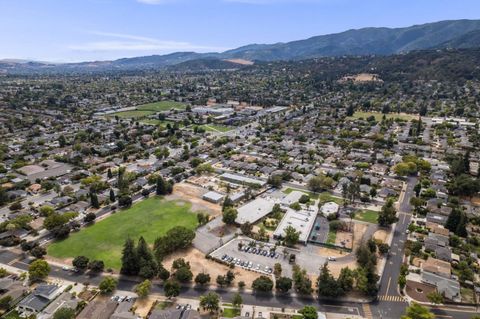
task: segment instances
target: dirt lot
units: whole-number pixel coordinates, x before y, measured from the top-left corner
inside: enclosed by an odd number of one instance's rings
[[[373,236],[375,240],[379,240],[385,243],[388,236],[388,232],[384,230],[377,230],[374,234]]]
[[[140,298],[136,300],[134,305],[136,308],[135,313],[143,318],[146,318],[153,304],[156,300],[157,299],[152,297],[149,297],[145,298]]]
[[[212,260],[205,259],[205,255],[195,248],[190,248],[190,249],[172,254],[168,258],[164,260],[163,264],[165,268],[170,270],[174,259],[180,258],[184,258],[185,260],[190,262],[191,270],[195,276],[197,274],[203,272],[210,274],[211,280],[211,284],[215,285],[215,282],[218,275],[224,275],[229,269],[228,267]],[[236,267],[233,270],[236,277],[233,285],[236,286],[239,281],[244,281],[247,287],[250,287],[252,282],[259,276],[259,274]]]
[[[179,183],[174,185],[174,189],[173,194],[166,197],[169,199],[180,199],[188,201],[192,204],[192,211],[207,211],[213,216],[217,216],[221,213],[221,209],[220,205],[214,204],[206,201],[202,199],[203,194],[204,194],[208,191],[198,186],[186,183]]]
[[[353,241],[354,239],[353,246],[354,251],[359,245],[361,241],[362,237],[364,233],[368,227],[366,224],[362,223],[355,223],[354,226],[354,230]]]
[[[335,245],[351,249],[353,245],[353,234],[349,232],[344,232],[338,231],[336,234],[336,236]]]

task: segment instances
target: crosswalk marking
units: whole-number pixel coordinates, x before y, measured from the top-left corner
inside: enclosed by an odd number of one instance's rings
[[[382,301],[402,302],[405,302],[404,298],[400,296],[380,295],[382,296],[378,296],[378,299]]]
[[[373,316],[371,311],[370,306],[369,304],[362,304],[363,311],[364,313],[364,317],[368,319],[373,319]]]

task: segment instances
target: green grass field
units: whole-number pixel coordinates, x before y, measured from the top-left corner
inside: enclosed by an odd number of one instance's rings
[[[327,241],[326,243],[329,244],[334,245],[336,240],[336,231],[334,231],[330,230],[328,234]]]
[[[215,133],[222,132],[227,132],[232,130],[232,128],[227,126],[222,125],[206,124],[201,126],[199,126],[203,128],[208,132],[217,132]]]
[[[48,254],[57,258],[71,258],[81,255],[94,259],[103,260],[106,268],[121,269],[121,252],[125,239],[129,236],[137,240],[141,234],[147,242],[152,245],[156,238],[162,235],[175,226],[183,226],[192,229],[196,228],[197,222],[196,214],[190,212],[191,204],[183,201],[167,201],[159,197],[152,197],[136,204],[128,209],[120,211],[95,224],[76,233],[72,233],[67,239],[51,244],[48,248]]]
[[[114,113],[108,116],[112,117],[117,116],[120,118],[127,119],[132,119],[130,118],[136,119],[148,116],[156,113],[154,111],[142,110],[134,110],[130,111],[126,111]]]
[[[222,316],[226,318],[233,318],[239,316],[240,316],[240,309],[234,308],[224,308],[223,314]]]
[[[361,221],[377,224],[378,213],[377,211],[369,210],[363,210],[362,212],[355,214],[354,220],[355,219]]]
[[[155,112],[166,111],[173,109],[177,109],[182,110],[186,108],[186,105],[182,103],[171,101],[159,101],[161,102],[150,103],[138,106],[137,105],[137,110],[151,111]]]
[[[354,113],[352,117],[347,117],[347,119],[353,120],[363,118],[365,121],[369,116],[374,116],[376,121],[381,121],[383,116],[383,114],[379,112],[363,112],[359,111]],[[401,113],[400,114],[396,113],[390,113],[385,115],[387,119],[393,118],[394,119],[399,119],[403,120],[410,121],[413,119],[418,119],[418,115]]]

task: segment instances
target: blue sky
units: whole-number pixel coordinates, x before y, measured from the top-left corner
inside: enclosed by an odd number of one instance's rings
[[[398,27],[449,19],[480,19],[480,1],[476,0],[262,0],[0,0],[0,58],[19,58],[49,61],[74,61],[101,60],[184,51],[195,51],[199,52],[220,51],[253,43],[270,43],[291,41],[317,35],[339,32],[349,29],[374,26]]]

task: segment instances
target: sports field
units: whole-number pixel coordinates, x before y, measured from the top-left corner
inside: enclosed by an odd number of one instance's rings
[[[182,226],[193,229],[197,226],[197,215],[191,212],[191,204],[183,201],[168,201],[158,197],[152,197],[136,204],[128,209],[120,211],[76,233],[72,233],[67,239],[53,243],[48,247],[48,254],[53,257],[64,259],[83,255],[93,259],[103,260],[106,268],[121,269],[121,253],[125,239],[129,236],[136,240],[141,234],[149,244],[153,244],[156,238],[162,235],[175,226]]]
[[[159,101],[161,102],[150,103],[138,106],[137,105],[137,110],[148,111],[158,112],[163,111],[167,111],[173,109],[180,109],[182,110],[186,108],[186,105],[182,103],[171,101]]]

